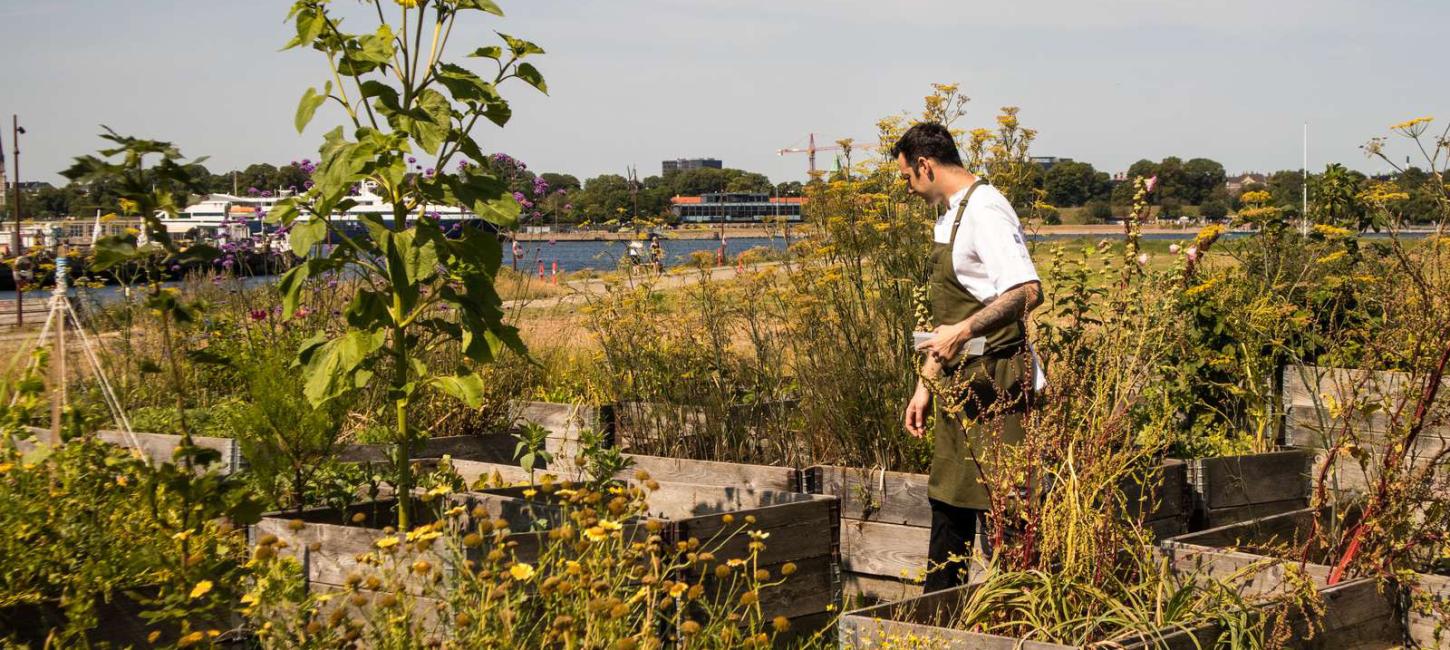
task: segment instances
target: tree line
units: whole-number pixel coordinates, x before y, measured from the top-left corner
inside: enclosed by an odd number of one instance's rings
[[[509,184],[516,197],[526,204],[524,225],[628,222],[634,218],[670,221],[670,197],[720,192],[758,193],[781,197],[802,197],[807,185],[796,181],[773,183],[766,175],[745,170],[704,168],[675,171],[634,180],[619,174],[603,174],[582,180],[571,174],[556,172],[535,173],[519,160],[499,153],[482,163]],[[1262,182],[1248,184],[1231,193],[1224,165],[1210,159],[1168,157],[1159,161],[1139,160],[1130,166],[1125,177],[1156,177],[1155,202],[1164,218],[1182,215],[1186,206],[1197,206],[1198,216],[1220,220],[1238,209],[1242,192],[1264,191],[1287,216],[1296,217],[1301,211],[1304,176],[1299,170],[1282,170],[1262,175]],[[1403,219],[1409,223],[1425,223],[1433,219],[1435,178],[1414,166],[1394,175],[1371,177],[1335,164],[1310,177],[1311,212],[1333,216],[1334,221],[1356,222],[1369,213],[1366,202],[1377,196],[1392,196]],[[1084,208],[1089,221],[1103,221],[1125,212],[1132,202],[1133,183],[1116,180],[1087,162],[1061,161],[1049,166],[1034,166],[1032,183],[1043,191],[1045,202],[1057,208]],[[312,162],[304,159],[283,165],[258,163],[236,170],[214,174],[201,164],[188,169],[203,191],[248,196],[270,195],[279,191],[304,191],[311,181]],[[116,211],[118,194],[103,183],[73,184],[27,192],[24,214],[32,219],[83,216]],[[414,173],[432,173],[421,162]]]

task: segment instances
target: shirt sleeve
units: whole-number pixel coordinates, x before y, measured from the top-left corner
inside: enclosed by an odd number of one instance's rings
[[[1039,277],[1030,256],[1021,227],[1014,213],[1007,206],[989,205],[983,212],[983,218],[977,225],[973,243],[977,254],[997,295],[1024,283],[1038,281]]]

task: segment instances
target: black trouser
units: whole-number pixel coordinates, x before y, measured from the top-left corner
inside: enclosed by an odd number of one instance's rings
[[[989,557],[991,552],[989,534],[984,510],[958,507],[932,499],[930,503],[932,515],[928,554],[928,570],[924,585],[924,592],[938,591],[967,583],[971,556],[980,520],[983,534],[984,551]]]

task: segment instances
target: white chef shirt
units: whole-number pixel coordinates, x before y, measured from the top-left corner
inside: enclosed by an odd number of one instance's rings
[[[1004,292],[1019,285],[1040,280],[1026,245],[1026,238],[1016,213],[1007,198],[995,187],[983,184],[973,192],[964,212],[952,252],[953,269],[958,280],[965,289],[984,304],[988,304]],[[970,188],[964,188],[951,196],[946,210],[938,219],[934,228],[934,241],[945,244],[951,241],[951,231],[958,207]],[[1032,350],[1036,390],[1041,391],[1047,384],[1036,349]]]

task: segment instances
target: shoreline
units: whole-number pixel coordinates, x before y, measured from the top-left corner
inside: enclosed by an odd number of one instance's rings
[[[648,239],[649,229],[636,232],[609,232],[597,231],[542,233],[516,233],[517,240],[521,242],[574,241],[627,241]],[[1121,234],[1124,228],[1119,224],[1064,224],[1060,225],[1038,225],[1026,228],[1028,235],[1081,236],[1097,236]],[[759,238],[784,237],[788,231],[791,238],[799,238],[812,229],[809,224],[796,224],[789,227],[752,225],[727,226],[724,230],[727,238]],[[718,238],[721,228],[695,228],[671,230],[660,230],[663,240],[697,240]],[[1185,227],[1167,226],[1143,227],[1141,234],[1183,234],[1188,237],[1196,233],[1201,226],[1194,225]]]

